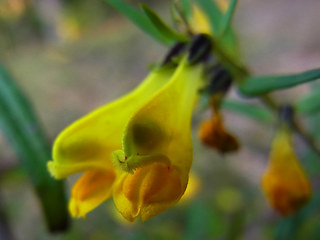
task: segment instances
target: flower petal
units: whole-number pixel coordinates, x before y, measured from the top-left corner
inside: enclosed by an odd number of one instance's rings
[[[124,217],[130,221],[132,221],[139,215],[141,216],[142,222],[162,212],[168,208],[174,203],[178,201],[181,196],[181,194],[184,190],[181,184],[179,173],[174,169],[160,163],[155,163],[138,169],[132,174],[123,173],[117,182],[114,192],[114,200],[117,208],[122,210],[121,212]]]
[[[159,89],[165,84],[173,73],[173,69],[168,67],[162,67],[151,72],[150,74],[135,90],[116,101],[101,107],[75,122],[63,131],[57,138],[54,144],[53,151],[53,161],[48,162],[48,168],[52,175],[58,179],[63,178],[71,174],[82,171],[91,169],[98,169],[108,171],[113,168],[110,158],[111,151],[121,148],[121,136],[124,128],[133,113],[139,108]]]
[[[73,217],[85,217],[86,214],[111,196],[112,190],[112,186],[116,176],[113,172],[95,171],[86,171],[82,176],[75,184],[72,189],[71,197],[69,205],[69,211]]]

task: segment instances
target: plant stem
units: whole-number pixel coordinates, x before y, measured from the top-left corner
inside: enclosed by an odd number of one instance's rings
[[[219,44],[215,43],[215,50],[222,63],[224,63],[232,69],[232,71],[236,76],[235,80],[239,81],[241,83],[245,79],[251,75],[247,67],[231,58],[224,52],[222,48],[219,47]],[[292,130],[294,130],[299,136],[307,146],[320,156],[320,147],[316,143],[315,139],[298,123],[296,119],[292,119],[291,126]],[[265,106],[266,106],[276,114],[278,114],[279,109],[280,105],[276,100],[267,94],[265,94],[258,97]]]
[[[278,113],[279,105],[270,95],[265,94],[261,96],[259,96],[259,97],[263,104],[267,106],[268,108],[274,112]]]
[[[297,121],[293,120],[292,125],[293,130],[295,131],[307,146],[308,146],[316,153],[320,156],[320,149],[316,144],[315,139],[308,133],[305,130]]]

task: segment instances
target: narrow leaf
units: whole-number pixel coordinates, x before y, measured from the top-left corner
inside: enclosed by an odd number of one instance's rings
[[[176,41],[185,42],[189,40],[188,37],[185,36],[177,33],[165,23],[164,22],[153,10],[146,5],[145,4],[141,4],[141,6],[144,12],[149,19],[158,30],[160,32],[168,39],[174,41]]]
[[[246,116],[260,122],[267,123],[271,123],[273,119],[272,113],[267,110],[257,105],[245,103],[234,100],[227,99],[223,101],[222,108],[227,109]]]
[[[237,62],[240,58],[240,53],[238,44],[237,39],[235,33],[231,27],[228,27],[225,32],[221,38],[219,38],[219,43],[222,47],[225,52],[230,58],[236,60]]]
[[[168,39],[160,32],[155,28],[153,24],[147,16],[143,13],[126,3],[122,0],[104,0],[108,3],[113,7],[123,14],[129,19],[138,27],[143,31],[152,37],[156,40],[165,45],[169,45],[173,42]]]
[[[229,28],[230,28],[232,18],[234,14],[234,12],[237,2],[237,0],[230,0],[229,6],[227,11],[224,15],[221,22],[221,28],[219,34],[223,35],[227,30]]]
[[[46,167],[46,163],[51,157],[50,148],[46,142],[46,139],[42,131],[30,105],[27,99],[19,89],[7,71],[0,64],[0,126],[6,136],[19,157],[22,165],[27,172],[39,198],[50,231],[58,231],[65,230],[68,226],[68,216],[63,182],[57,181],[50,177]]]
[[[187,19],[191,16],[191,1],[193,0],[180,0],[183,12],[185,15]]]
[[[296,74],[288,75],[261,76],[255,77],[250,77],[240,84],[239,89],[241,93],[247,96],[254,96],[266,93],[271,91],[289,88],[304,83],[319,79],[320,77],[320,69],[315,69]]]
[[[199,5],[207,15],[209,17],[212,29],[212,32],[216,35],[220,32],[221,26],[221,20],[222,22],[223,15],[217,6],[214,1],[210,0],[197,0],[197,1]]]
[[[310,114],[319,113],[320,111],[320,89],[313,90],[310,94],[303,97],[299,100],[296,106],[297,111],[303,114]]]

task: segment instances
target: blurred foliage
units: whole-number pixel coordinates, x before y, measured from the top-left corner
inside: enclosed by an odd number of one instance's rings
[[[51,158],[50,148],[43,133],[36,117],[27,99],[16,84],[4,67],[0,65],[0,127],[7,137],[20,159],[22,165],[28,173],[39,199],[50,231],[54,232],[64,230],[68,227],[68,223],[69,219],[67,211],[66,200],[64,192],[64,186],[62,181],[54,181],[49,175],[46,168],[46,161]]]

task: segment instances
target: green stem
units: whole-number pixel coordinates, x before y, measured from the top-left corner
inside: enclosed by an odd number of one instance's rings
[[[315,139],[308,133],[307,132],[296,120],[294,120],[292,126],[293,129],[299,136],[304,142],[306,145],[310,147],[310,149],[311,149],[320,156],[320,150],[319,146],[317,146]]]
[[[259,97],[263,104],[265,105],[271,110],[276,113],[278,112],[279,106],[279,105],[270,95],[264,94]]]

